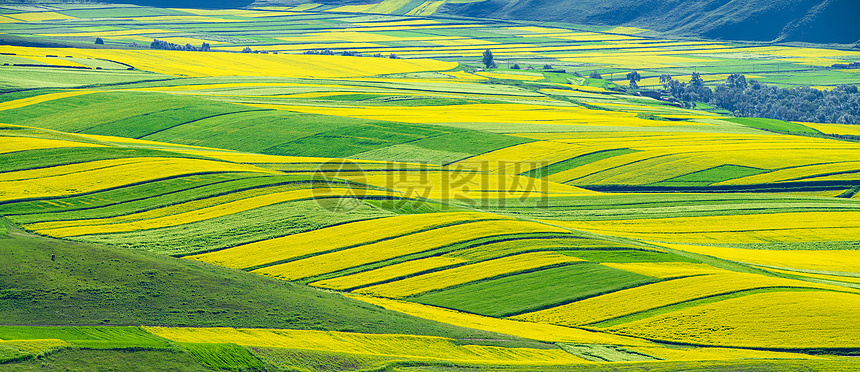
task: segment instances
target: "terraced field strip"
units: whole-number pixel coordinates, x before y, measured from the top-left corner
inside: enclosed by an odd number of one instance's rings
[[[346,293],[345,296],[406,314],[447,324],[463,327],[501,333],[531,339],[549,342],[562,342],[617,345],[631,345],[648,346],[650,342],[635,338],[631,338],[612,334],[546,324],[495,318],[462,312],[449,309],[410,302]]]
[[[713,347],[634,347],[630,349],[661,359],[676,361],[695,361],[745,359],[769,359],[773,360],[804,359],[824,359],[828,357],[820,357],[802,353],[756,350],[737,348]]]
[[[735,248],[712,246],[704,246],[673,244],[658,244],[669,248],[711,256],[722,259],[738,262],[765,266],[765,267],[790,270],[806,270],[823,274],[839,275],[839,273],[860,274],[860,251],[854,250],[768,250]]]
[[[208,207],[176,213],[188,205],[180,205],[175,208],[169,207],[164,210],[158,210],[116,218],[91,221],[85,220],[69,222],[57,225],[73,225],[65,227],[44,228],[41,224],[27,226],[40,234],[57,237],[65,237],[135,231],[176,226],[203,221],[267,206],[291,201],[315,199],[319,198],[319,192],[315,189],[307,189],[278,192],[265,195],[253,196],[238,200],[226,202]],[[363,196],[391,196],[388,192],[372,190],[362,190],[348,189]],[[55,223],[48,223],[49,227]],[[120,221],[132,220],[128,222]]]
[[[444,255],[445,257],[460,258],[472,261],[481,261],[511,255],[539,251],[566,251],[584,249],[598,249],[602,248],[615,249],[631,248],[634,246],[628,246],[617,242],[595,239],[585,238],[577,236],[572,236],[568,237],[536,237],[528,239],[522,239],[507,241],[493,242],[450,252]],[[572,252],[570,255],[575,256]]]
[[[579,107],[547,106],[507,104],[468,104],[452,106],[390,107],[332,107],[254,104],[255,107],[284,110],[304,113],[323,114],[377,120],[384,120],[411,123],[426,124],[489,123],[520,124],[537,124],[567,126],[656,127],[669,126],[666,122],[652,121],[638,118],[632,113],[589,110]],[[692,123],[684,123],[684,125],[698,126],[702,124]]]
[[[170,346],[166,340],[145,331],[141,327],[129,326],[6,326],[0,326],[0,339],[7,340],[60,340],[81,348],[106,349],[151,348],[169,348]]]
[[[604,234],[656,241],[686,243],[724,243],[796,242],[853,241],[860,232],[860,212],[834,211],[832,212],[802,212],[723,216],[712,216],[603,221],[555,221],[557,225]]]
[[[835,291],[853,291],[839,286],[812,283],[796,280],[771,277],[755,274],[736,273],[732,272],[695,276],[664,281],[610,293],[535,312],[519,315],[512,318],[520,320],[569,326],[578,326],[590,324],[684,302],[711,297],[719,295],[764,288],[808,288]]]
[[[306,188],[312,188],[315,184],[309,179],[304,177],[251,174],[250,176],[214,174],[214,175],[180,177],[168,180],[152,182],[95,193],[84,196],[65,198],[42,202],[11,203],[8,211],[22,211],[28,213],[9,216],[14,222],[23,225],[29,225],[39,228],[51,228],[76,225],[79,220],[110,220],[115,217],[119,221],[135,220],[139,217],[159,217],[202,208],[225,202],[268,193]],[[186,205],[185,210],[176,205]]]
[[[801,271],[786,270],[763,266],[757,266],[757,268],[774,273],[781,274],[790,278],[801,279],[808,279],[806,278],[826,280],[834,284],[845,283],[860,284],[860,273],[841,273],[842,275],[821,274],[813,272]],[[856,285],[854,288],[858,288]]]
[[[600,264],[602,265],[622,270],[636,273],[661,279],[670,279],[711,274],[726,273],[726,270],[720,269],[706,264],[685,262],[635,262],[619,263],[608,262]]]
[[[86,218],[87,216],[65,220],[61,218],[43,222],[31,223],[23,226],[31,230],[50,230],[69,227],[92,226],[140,221],[160,218],[193,211],[201,210],[218,205],[258,196],[300,189],[310,189],[314,185],[310,183],[305,184],[272,186],[260,185],[262,187],[243,190],[236,190],[227,194],[211,196],[203,193],[196,199],[189,201],[185,201],[161,207],[155,207],[142,211],[130,211],[126,213],[118,213],[114,215],[103,217]],[[88,213],[98,214],[98,211],[87,210]],[[204,192],[210,190],[205,189],[201,190],[194,190]],[[50,217],[56,217],[55,213]]]
[[[57,339],[45,339],[43,340],[0,340],[0,363],[5,363],[37,357],[43,355],[48,352],[73,346],[65,341]]]
[[[653,339],[679,341],[693,344],[778,349],[802,349],[841,348],[856,349],[860,340],[860,294],[821,292],[781,292],[761,293],[698,306],[610,328],[614,332]]]
[[[247,184],[266,185],[266,180],[253,180],[259,177],[280,177],[272,175],[248,172],[249,173],[217,173],[181,176],[167,179],[141,183],[83,195],[63,197],[46,200],[16,202],[0,205],[0,212],[21,224],[59,220],[93,217],[107,217],[164,206],[168,204],[195,198],[197,189],[202,188],[200,193],[207,195],[206,191],[221,193],[227,191],[219,187],[236,185],[236,189],[243,189]]]
[[[860,171],[860,161],[844,161],[822,164],[815,164],[778,170],[764,174],[754,175],[722,182],[715,185],[755,184],[803,181],[818,179],[817,177],[833,175],[843,173],[850,173],[849,179],[856,179],[856,173]],[[845,154],[850,157],[854,154]]]
[[[495,259],[411,277],[401,280],[363,288],[356,291],[358,293],[391,298],[400,298],[415,295],[426,292],[456,286],[462,284],[539,268],[584,261],[577,258],[553,252],[533,252]]]
[[[231,343],[244,346],[273,347],[288,349],[334,351],[343,353],[394,356],[411,359],[506,364],[549,365],[561,365],[575,363],[583,363],[583,359],[578,358],[559,349],[506,348],[502,347],[470,345],[457,346],[452,339],[439,337],[384,334],[369,334],[304,330],[211,328],[144,327],[147,331],[175,342],[198,343]]]
[[[361,287],[402,277],[410,276],[424,272],[447,267],[453,266],[467,262],[463,259],[443,257],[427,257],[429,258],[407,261],[402,263],[389,265],[378,269],[361,272],[354,274],[313,282],[309,285],[339,290],[347,290],[357,287]]]
[[[498,278],[464,284],[460,286],[426,293],[410,297],[411,301],[465,311],[489,316],[504,317],[540,310],[605,293],[642,285],[657,281],[655,278],[624,271],[593,263],[581,263],[570,265],[546,268]]]
[[[99,161],[41,169],[2,173],[0,177],[0,202],[6,202],[18,199],[48,198],[92,192],[137,183],[185,175],[221,172],[251,172],[279,174],[276,172],[252,166],[205,160],[176,158],[137,158]]]
[[[203,261],[223,266],[241,269],[253,268],[310,255],[379,242],[424,231],[476,221],[506,219],[506,217],[483,213],[430,213],[432,214],[408,215],[350,223],[313,231],[243,245],[224,250],[185,257],[185,258]]]
[[[367,172],[355,175],[349,174],[338,175],[342,178],[402,192],[405,197],[420,198],[439,200],[460,200],[480,202],[510,198],[511,200],[532,198],[585,195],[595,195],[595,192],[577,187],[555,183],[523,176],[503,174],[490,174],[463,167],[465,168],[437,171],[432,170],[413,172]]]
[[[146,50],[147,51],[126,50],[90,49],[76,48],[74,58],[98,58],[121,62],[142,70],[185,77],[228,76],[306,77],[315,78],[325,78],[363,76],[371,76],[383,74],[449,70],[456,67],[456,63],[430,60],[410,60],[377,58],[370,65],[366,59],[361,58],[334,56],[284,55],[232,53],[187,53],[180,51]],[[0,50],[5,53],[14,53],[22,57],[67,54],[64,50],[44,48],[4,46]]]
[[[106,147],[103,145],[81,142],[76,142],[64,140],[26,137],[22,137],[2,136],[2,142],[0,142],[0,154],[14,152],[32,150],[56,148],[75,147]]]
[[[525,233],[569,233],[566,230],[533,222],[504,220],[497,221],[482,221],[439,228],[353,248],[322,254],[300,260],[253,270],[256,273],[286,280],[295,280],[317,275],[329,273],[370,263],[377,262],[413,253],[423,252],[458,243],[479,238]]]

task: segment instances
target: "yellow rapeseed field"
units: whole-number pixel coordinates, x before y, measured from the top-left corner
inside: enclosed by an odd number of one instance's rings
[[[21,199],[53,197],[76,194],[112,188],[134,183],[143,182],[182,175],[209,172],[252,172],[276,174],[279,173],[252,166],[205,160],[176,158],[166,158],[150,157],[95,161],[85,163],[30,170],[3,173],[0,179],[0,201]]]
[[[411,277],[401,280],[359,289],[357,293],[393,298],[401,298],[433,290],[440,289],[509,273],[572,262],[584,262],[580,259],[555,252],[533,252],[490,260],[426,274]]]
[[[128,64],[138,69],[171,75],[190,77],[225,76],[251,76],[325,78],[363,76],[371,76],[381,74],[450,70],[456,67],[456,63],[431,60],[378,58],[372,59],[353,57],[312,55],[221,53],[189,53],[180,51],[91,49],[75,48],[73,57],[82,58],[103,58]],[[0,52],[11,52],[23,57],[34,56],[43,56],[47,54],[66,55],[68,51],[56,49],[24,47],[2,46]]]
[[[743,359],[823,359],[826,357],[819,357],[806,354],[784,352],[729,348],[721,347],[634,347],[633,350],[641,352],[647,355],[667,360],[680,361],[732,360]]]
[[[824,164],[817,164],[778,170],[766,173],[734,179],[718,183],[715,185],[761,184],[767,183],[786,182],[822,175],[827,175],[838,172],[853,172],[860,171],[860,161],[846,161]],[[851,176],[856,178],[856,175]]]
[[[602,263],[601,265],[662,279],[669,279],[697,275],[724,273],[727,271],[706,264],[682,262],[645,262],[643,263]]]
[[[409,261],[397,264],[390,265],[377,269],[340,277],[309,283],[313,286],[342,290],[353,287],[362,286],[413,274],[424,271],[466,262],[465,259],[446,257],[430,257],[428,258]]]
[[[847,135],[860,136],[860,129],[856,125],[840,124],[832,124],[810,123],[799,123],[819,131],[826,134]]]
[[[143,327],[149,332],[176,342],[213,343],[231,343],[246,346],[271,347],[306,350],[330,351],[353,354],[391,356],[422,360],[433,360],[484,363],[517,364],[559,364],[582,363],[586,361],[558,349],[505,348],[473,345],[459,346],[455,344],[453,339],[438,337],[389,334],[369,334],[304,330],[211,328],[149,327]]]
[[[505,219],[506,217],[483,213],[430,213],[417,215],[405,215],[350,223],[278,238],[252,243],[214,252],[191,256],[185,258],[203,261],[223,266],[243,269],[291,258],[357,245],[414,233],[436,227],[483,220]]]
[[[6,110],[19,108],[49,101],[59,99],[88,94],[98,92],[93,90],[76,90],[70,91],[44,94],[32,97],[8,101],[0,103],[0,110]]]
[[[52,148],[75,147],[105,147],[101,145],[82,142],[77,142],[64,140],[48,139],[28,137],[22,137],[0,136],[0,153]]]
[[[390,259],[405,255],[444,247],[458,243],[480,238],[521,233],[554,233],[559,234],[568,233],[567,230],[534,222],[522,221],[502,220],[498,221],[483,221],[438,228],[344,250],[322,254],[299,260],[254,270],[255,273],[287,280],[295,280]]]
[[[750,249],[672,244],[660,244],[669,248],[701,254],[727,260],[765,266],[772,267],[805,270],[811,270],[829,272],[860,273],[860,251],[856,250],[770,250]]]
[[[339,177],[350,180],[395,190],[403,193],[403,197],[442,200],[460,200],[476,202],[487,199],[511,198],[509,199],[548,196],[596,195],[596,192],[580,188],[528,177],[505,174],[491,174],[481,173],[485,165],[493,166],[493,162],[476,161],[456,163],[456,168],[440,171],[416,172],[370,172],[359,175],[344,175]],[[521,169],[526,170],[532,163],[522,162]]]
[[[461,258],[471,261],[476,261],[494,258],[529,251],[548,250],[550,251],[559,249],[559,247],[576,247],[577,249],[604,248],[608,245],[614,247],[618,247],[618,243],[597,240],[578,238],[564,239],[556,238],[552,239],[542,238],[537,238],[533,239],[521,239],[513,241],[498,242],[465,249],[452,252],[444,255],[448,257]]]
[[[600,221],[555,221],[557,225],[605,234],[655,241],[685,243],[741,243],[845,241],[855,240],[860,233],[860,212],[850,212],[835,211],[831,212],[799,212],[741,215],[666,218]]]
[[[706,304],[613,327],[612,331],[643,337],[704,345],[789,349],[794,348],[852,348],[860,344],[860,295],[834,292],[773,292],[757,294]]]
[[[531,339],[549,342],[562,342],[645,346],[652,345],[647,341],[604,333],[587,331],[579,329],[552,325],[496,318],[466,313],[448,309],[415,303],[354,294],[345,294],[345,296],[383,307],[387,309],[426,319],[457,326],[501,333]]]
[[[24,13],[7,14],[6,16],[15,19],[26,22],[35,22],[57,20],[64,20],[77,19],[74,17],[66,15],[56,12],[28,12]]]
[[[37,339],[33,340],[0,340],[0,346],[9,346],[24,352],[38,355],[54,349],[66,347],[71,347],[72,345],[65,341],[57,339]]]
[[[584,325],[692,300],[741,291],[759,288],[787,287],[794,288],[815,288],[835,290],[848,290],[837,286],[813,283],[797,280],[771,277],[755,274],[727,272],[716,274],[697,276],[671,280],[636,287],[582,300],[553,308],[515,316],[512,318],[521,320],[569,326]]]

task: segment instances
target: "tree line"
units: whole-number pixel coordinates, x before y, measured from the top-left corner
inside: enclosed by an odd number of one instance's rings
[[[727,77],[726,82],[712,89],[705,86],[700,74],[694,72],[689,83],[680,82],[665,74],[660,77],[660,81],[663,85],[665,92],[688,108],[695,107],[695,102],[703,102],[713,106],[727,110],[739,117],[754,117],[780,119],[780,120],[822,123],[860,124],[860,93],[855,85],[840,85],[830,90],[821,90],[809,87],[783,88],[766,85],[753,79],[747,80],[743,74],[733,74]],[[633,86],[637,80],[638,74],[627,74]]]

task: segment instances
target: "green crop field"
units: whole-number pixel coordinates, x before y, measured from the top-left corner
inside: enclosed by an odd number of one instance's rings
[[[550,307],[607,292],[651,282],[657,279],[593,264],[577,264],[543,270],[464,285],[460,287],[421,295],[414,298],[416,302],[491,316],[509,316]]]
[[[487,3],[464,1],[376,0],[364,3],[292,1],[206,9],[179,3],[173,8],[65,2],[0,5],[0,291],[0,370],[19,371],[455,371],[848,371],[860,369],[860,197],[860,131],[856,127],[859,74],[846,65],[860,58],[852,44],[795,42],[799,34],[785,28],[779,41],[747,42],[743,36],[704,38],[722,25],[703,26],[696,16],[698,32],[668,21],[665,29],[645,29],[642,17],[624,27],[527,20],[534,15],[556,13],[563,5],[537,2],[527,18],[515,0],[495,11]]]

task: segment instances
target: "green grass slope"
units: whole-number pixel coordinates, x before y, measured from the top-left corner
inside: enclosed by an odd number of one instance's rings
[[[688,1],[680,0],[576,0],[557,1],[549,0],[487,0],[475,2],[448,2],[442,10],[446,14],[477,17],[592,24],[636,26],[655,30],[720,39],[769,41],[774,40],[828,43],[854,43],[860,39],[860,28],[854,27],[850,14],[860,14],[860,4],[853,0],[761,0],[741,1],[707,0]]]
[[[44,324],[84,325],[88,324],[218,326],[333,330],[378,333],[400,333],[435,335],[459,338],[481,338],[487,336],[486,332],[467,330],[407,316],[348,299],[340,295],[235,270],[142,252],[53,239],[29,235],[12,226],[5,226],[9,230],[0,240],[0,256],[4,257],[0,274],[0,316],[4,324],[38,325]]]

